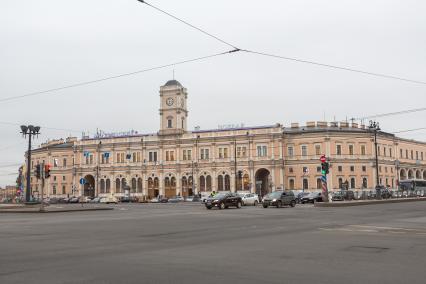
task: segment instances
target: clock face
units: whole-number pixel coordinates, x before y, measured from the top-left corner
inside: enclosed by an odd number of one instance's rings
[[[173,98],[169,98],[166,100],[166,104],[169,106],[172,106],[174,102],[174,99]]]

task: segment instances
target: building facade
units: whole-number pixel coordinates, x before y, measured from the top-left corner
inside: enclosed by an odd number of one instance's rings
[[[356,190],[372,188],[376,185],[374,134],[363,125],[344,122],[308,122],[303,127],[294,122],[288,127],[278,124],[254,127],[235,127],[211,130],[187,131],[188,112],[187,108],[188,92],[177,80],[171,80],[160,88],[160,130],[155,134],[124,133],[117,135],[98,134],[95,138],[84,137],[80,140],[74,137],[51,141],[32,152],[31,168],[44,161],[52,166],[51,176],[46,182],[45,192],[50,196],[62,197],[73,196],[102,196],[112,194],[122,197],[129,188],[133,197],[150,198],[158,195],[167,196],[181,195],[185,196],[214,191],[250,191],[262,194],[279,189],[321,190],[321,169],[319,160],[322,153],[327,156],[331,164],[328,180],[330,190],[340,189],[344,183]],[[412,178],[426,179],[426,143],[399,138],[390,133],[378,132],[379,180],[381,184],[396,188],[399,180]],[[41,184],[34,176],[30,179],[32,191],[39,191]]]

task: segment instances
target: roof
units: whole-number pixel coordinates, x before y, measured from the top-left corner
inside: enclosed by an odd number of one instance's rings
[[[167,81],[165,85],[163,86],[177,86],[182,87],[181,83],[176,80],[172,79],[174,80],[171,80]]]

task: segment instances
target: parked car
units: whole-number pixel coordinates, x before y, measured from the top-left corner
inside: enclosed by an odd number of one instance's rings
[[[101,203],[112,204],[110,203],[118,204],[118,199],[116,197],[112,196],[106,196],[108,197],[103,197],[100,199],[100,203]]]
[[[160,203],[166,203],[170,200],[166,197],[159,197],[158,199]]]
[[[78,198],[78,202],[81,203],[89,203],[91,199],[91,197],[86,196],[82,196]]]
[[[68,203],[78,203],[79,202],[79,198],[77,197],[73,197],[69,199]]]
[[[176,203],[185,201],[185,199],[181,196],[175,196],[173,197],[169,199],[168,198],[168,202],[172,203]]]
[[[159,201],[160,200],[156,197],[153,198],[148,201],[151,203],[158,203]]]
[[[340,201],[349,200],[353,200],[355,199],[353,191],[347,190],[341,190],[343,191],[338,191],[333,193],[332,201]]]
[[[100,199],[102,198],[98,197],[95,197],[95,198],[89,201],[89,203],[100,203]]]
[[[304,191],[302,192],[300,192],[296,194],[295,193],[296,203],[301,203],[301,199],[306,196],[310,194],[310,192]],[[294,194],[294,191],[293,192]]]
[[[278,208],[282,207],[284,205],[288,205],[292,207],[295,207],[296,203],[296,197],[295,197],[293,192],[291,191],[275,191],[264,196],[262,204],[264,208],[268,208],[270,206],[275,206]]]
[[[186,202],[192,202],[194,198],[194,196],[187,196],[185,199]]]
[[[213,207],[217,207],[220,209],[224,209],[229,207],[230,206],[234,206],[237,208],[241,208],[242,204],[242,198],[236,194],[234,193],[219,193],[215,195],[215,196],[207,198],[205,205],[207,209],[212,209]]]
[[[257,205],[259,202],[259,198],[257,194],[253,193],[241,193],[243,194],[238,194],[242,199],[242,205],[246,206],[249,205],[257,206]]]
[[[307,203],[309,203],[322,202],[323,200],[321,192],[312,192],[307,195],[306,195],[301,198],[301,202],[302,204]]]

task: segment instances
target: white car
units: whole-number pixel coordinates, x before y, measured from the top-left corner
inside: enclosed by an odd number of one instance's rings
[[[257,194],[253,193],[246,193],[242,194],[238,194],[241,196],[243,205],[250,205],[257,206],[259,203],[259,198]]]
[[[116,197],[112,196],[107,196],[109,197],[103,197],[100,199],[100,203],[104,203],[109,204],[111,203],[118,204],[118,199]]]

